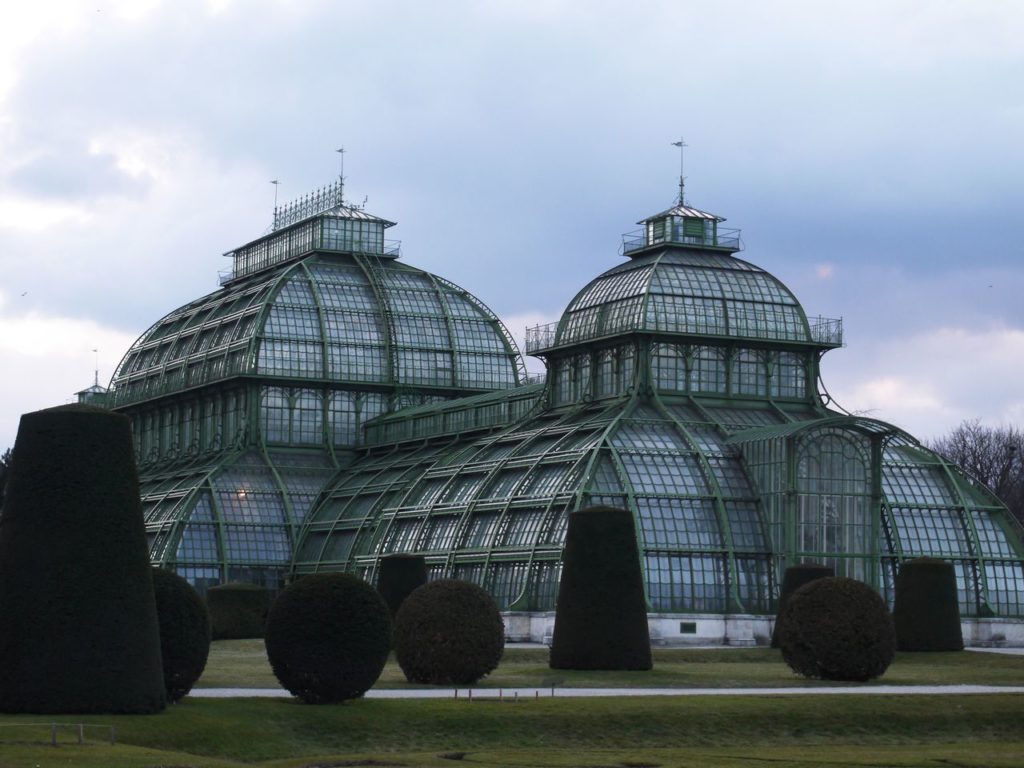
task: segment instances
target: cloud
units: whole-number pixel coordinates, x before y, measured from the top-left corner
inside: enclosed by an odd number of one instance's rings
[[[820,264],[815,267],[815,274],[819,280],[829,280],[835,275],[835,269],[834,265],[825,263],[827,264]]]
[[[138,328],[140,332],[172,309],[217,288],[217,272],[230,266],[221,254],[263,234],[271,218],[272,190],[260,169],[212,157],[195,137],[176,133],[113,129],[88,137],[90,151],[105,158],[129,184],[130,194],[88,194],[74,203],[0,192],[0,245],[0,269],[13,293],[28,290],[30,308],[44,315],[91,317],[102,325]]]
[[[126,173],[117,156],[111,153],[97,151],[91,152],[84,148],[58,148],[39,153],[9,173],[7,177],[8,188],[16,195],[22,193],[38,198],[77,201],[90,198],[94,199],[109,196],[127,196],[140,197],[145,193],[147,184],[142,175]]]
[[[114,368],[136,338],[136,334],[100,324],[92,320],[20,310],[17,305],[29,297],[0,293],[0,356],[4,361],[5,374],[0,380],[0,452],[13,444],[21,414],[73,401],[74,393],[92,384],[98,351],[101,384],[107,384]]]
[[[863,413],[901,426],[919,438],[928,439],[944,434],[962,421],[976,418],[993,425],[1019,423],[1024,412],[1024,328],[995,327],[987,330],[944,328],[910,336],[897,336],[864,349],[833,351],[823,359],[823,378],[825,385],[840,405],[852,412]]]

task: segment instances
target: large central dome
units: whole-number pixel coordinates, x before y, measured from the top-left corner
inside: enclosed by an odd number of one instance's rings
[[[180,308],[160,320],[133,345],[112,378],[117,406],[238,376],[255,375],[282,379],[446,388],[467,391],[509,387],[517,384],[518,354],[498,318],[469,293],[442,278],[393,260],[378,260],[352,255],[310,258],[230,286]]]
[[[221,289],[168,313],[137,340],[117,367],[109,393],[114,407],[130,415],[139,463],[143,506],[153,561],[176,570],[201,587],[227,580],[256,581],[277,588],[292,556],[297,531],[328,478],[356,454],[366,422],[392,410],[510,388],[522,383],[524,368],[515,345],[497,317],[473,295],[444,279],[398,261],[398,245],[383,238],[392,223],[343,203],[340,184],[278,210],[271,232],[231,251],[232,269],[222,276]]]

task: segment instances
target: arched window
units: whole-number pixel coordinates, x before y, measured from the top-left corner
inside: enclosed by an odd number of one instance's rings
[[[724,394],[726,390],[726,371],[725,358],[723,350],[711,347],[698,347],[694,351],[691,361],[690,374],[690,391],[694,393],[715,393]]]
[[[659,391],[680,392],[686,392],[687,386],[685,351],[682,346],[673,344],[655,344],[652,350],[652,372],[655,386]]]
[[[767,368],[761,353],[753,350],[740,350],[733,356],[732,365],[731,389],[733,394],[763,396],[767,394]]]
[[[792,398],[806,398],[807,384],[807,371],[805,358],[799,354],[788,352],[780,352],[775,361],[773,373],[771,380],[771,393],[773,397]]]
[[[264,394],[261,412],[263,437],[266,443],[289,443],[289,400],[286,390],[278,388],[267,388]]]
[[[830,429],[809,433],[801,439],[797,459],[797,548],[799,557],[832,565],[838,575],[869,581],[869,568],[877,547],[872,531],[873,518],[878,512],[871,509],[870,454],[870,440],[859,433]]]
[[[595,375],[594,389],[595,397],[599,398],[615,395],[616,391],[614,375],[615,361],[616,353],[612,350],[606,349],[599,352],[597,356]]]

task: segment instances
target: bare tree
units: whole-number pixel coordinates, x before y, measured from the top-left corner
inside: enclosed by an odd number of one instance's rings
[[[984,483],[1007,505],[1016,518],[1024,524],[1024,450],[1024,431],[1013,426],[992,428],[982,425],[979,420],[965,421],[945,436],[933,441],[929,447],[967,470]]]

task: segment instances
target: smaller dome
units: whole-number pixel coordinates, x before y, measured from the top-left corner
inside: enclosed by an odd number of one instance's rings
[[[644,333],[710,336],[789,342],[799,344],[838,346],[822,336],[821,323],[835,323],[839,321],[809,321],[798,301],[784,284],[766,271],[730,255],[671,247],[646,252],[604,273],[592,281],[571,301],[558,324],[554,346],[562,346],[625,334]]]

